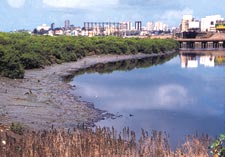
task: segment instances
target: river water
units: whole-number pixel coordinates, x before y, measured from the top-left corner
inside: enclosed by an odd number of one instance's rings
[[[142,128],[149,131],[156,130],[165,131],[169,136],[170,141],[173,146],[183,142],[185,136],[190,134],[201,133],[206,133],[213,137],[225,132],[225,56],[225,52],[211,52],[199,54],[194,52],[190,53],[185,52],[160,62],[161,58],[155,58],[152,60],[157,60],[157,63],[153,63],[148,66],[139,66],[121,70],[117,67],[115,71],[105,73],[103,72],[99,73],[94,71],[78,75],[73,78],[71,84],[76,85],[75,95],[80,95],[82,100],[93,102],[97,108],[104,110],[111,113],[115,114],[117,118],[111,118],[95,123],[100,126],[115,127],[119,132],[126,126],[140,134]],[[138,64],[134,61],[130,61],[129,64]]]

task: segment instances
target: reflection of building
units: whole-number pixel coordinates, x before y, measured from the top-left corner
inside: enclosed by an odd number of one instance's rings
[[[195,54],[181,54],[180,58],[181,62],[181,67],[184,68],[197,68],[198,67],[198,63],[197,58]]]
[[[200,64],[201,64],[207,67],[214,67],[215,65],[215,56],[209,55],[207,56],[200,56]]]
[[[225,65],[225,56],[216,56],[215,59],[215,64],[218,65]]]
[[[196,68],[200,65],[204,65],[206,67],[214,67],[215,65],[215,56],[209,55],[205,55],[197,56],[197,54],[193,54],[194,53],[190,54],[181,54],[180,58],[181,62],[181,67],[184,68]]]

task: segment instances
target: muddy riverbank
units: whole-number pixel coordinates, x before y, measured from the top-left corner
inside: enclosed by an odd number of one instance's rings
[[[96,122],[110,115],[110,114],[95,108],[93,104],[88,102],[80,101],[79,96],[75,96],[71,93],[72,87],[62,79],[65,77],[76,71],[89,67],[98,63],[103,63],[112,62],[130,59],[136,59],[159,55],[165,55],[163,54],[155,54],[151,55],[141,54],[136,55],[110,55],[92,56],[86,57],[76,62],[64,63],[46,67],[44,69],[26,70],[24,79],[11,79],[0,77],[0,123],[7,125],[11,124],[13,122],[19,122],[29,128],[37,130],[42,129],[47,129],[52,127],[52,125],[57,128],[71,128],[83,123],[88,125],[92,125]]]

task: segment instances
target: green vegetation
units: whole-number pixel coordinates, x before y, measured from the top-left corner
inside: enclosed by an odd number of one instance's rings
[[[55,63],[59,63],[71,61],[75,61],[83,57],[88,55],[101,54],[129,54],[144,53],[148,54],[155,53],[170,51],[176,49],[178,45],[176,41],[171,39],[138,39],[134,38],[130,39],[123,39],[123,38],[108,36],[110,37],[68,37],[64,36],[60,37],[38,36],[25,33],[0,33],[0,75],[5,76],[12,78],[24,78],[24,69],[30,69],[43,67]]]
[[[211,151],[210,152],[216,156],[217,155],[219,157],[225,157],[225,133],[223,134],[222,134],[215,140],[211,143],[210,147],[209,147]]]
[[[22,135],[23,135],[24,130],[25,130],[23,126],[21,125],[23,124],[17,123],[12,123],[10,127],[10,131],[11,131],[17,134]]]

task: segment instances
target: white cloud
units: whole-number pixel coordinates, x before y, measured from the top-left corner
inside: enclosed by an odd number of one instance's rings
[[[25,0],[7,0],[9,5],[14,8],[19,8],[23,6],[25,2]]]
[[[114,5],[118,3],[118,0],[106,0],[102,1],[90,0],[43,0],[43,3],[48,6],[52,7],[61,8],[87,8],[101,6],[107,6]]]
[[[175,84],[164,85],[157,87],[144,87],[140,89],[144,92],[142,93],[137,93],[136,91],[137,89],[133,87],[126,87],[128,86],[117,88],[119,87],[111,87],[109,91],[107,87],[103,86],[105,85],[97,84],[95,85],[87,83],[80,83],[80,93],[83,93],[85,98],[86,97],[91,99],[95,99],[110,100],[110,103],[105,102],[104,106],[108,106],[108,108],[117,109],[169,109],[171,110],[181,108],[185,108],[186,104],[191,102],[190,101],[190,97],[188,93],[187,89],[182,86]],[[145,95],[142,94],[145,93]]]
[[[163,107],[168,106],[169,108],[173,106],[173,107],[177,108],[175,107],[185,106],[187,102],[186,101],[188,98],[189,97],[187,93],[188,93],[186,89],[183,87],[179,85],[173,84],[169,85],[167,85],[161,86],[159,88],[157,92],[156,90],[156,94],[157,100],[160,106]]]
[[[183,15],[192,15],[194,11],[192,9],[188,8],[184,8],[183,10],[169,10],[164,13],[161,17],[162,20],[168,20],[166,21],[181,19]]]

